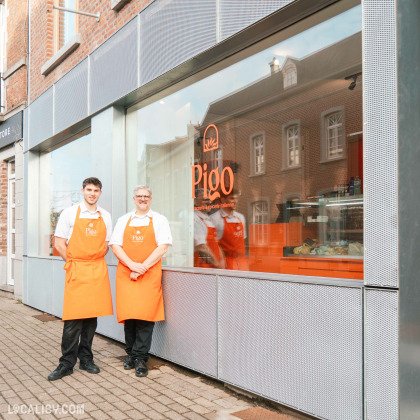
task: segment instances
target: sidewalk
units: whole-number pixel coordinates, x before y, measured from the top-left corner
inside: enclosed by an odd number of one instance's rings
[[[122,359],[126,357],[122,344],[98,335],[94,337],[93,348],[96,363],[101,369],[101,374],[93,375],[79,369],[77,364],[73,374],[60,380],[50,382],[46,379],[49,373],[57,367],[60,354],[62,324],[60,320],[45,322],[33,317],[43,313],[12,300],[0,296],[0,417],[7,419],[53,419],[57,418],[64,419],[199,419],[216,420],[231,419],[292,420],[305,417],[295,417],[270,410],[225,388],[223,384],[159,359],[151,358],[148,363],[149,375],[145,378],[136,378],[132,370],[127,371],[122,368]]]

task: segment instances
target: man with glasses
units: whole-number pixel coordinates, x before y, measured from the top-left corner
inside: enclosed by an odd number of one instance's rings
[[[133,211],[119,218],[109,244],[119,261],[116,277],[116,301],[117,319],[119,323],[124,323],[124,327],[127,357],[123,365],[126,370],[135,368],[136,376],[140,377],[147,376],[148,372],[146,364],[151,345],[154,322],[164,320],[164,310],[161,283],[162,274],[161,259],[171,244],[172,240],[169,224],[166,217],[150,209],[152,198],[151,189],[144,184],[135,188],[133,200],[136,207]]]

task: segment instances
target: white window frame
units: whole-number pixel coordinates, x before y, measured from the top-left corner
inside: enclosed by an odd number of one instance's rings
[[[331,162],[334,161],[344,159],[346,158],[346,152],[345,119],[345,111],[344,106],[337,107],[331,108],[321,113],[321,163]],[[329,130],[328,119],[335,114],[341,114],[341,133],[338,139],[341,139],[342,151],[334,156],[330,156],[329,151],[330,147],[329,142]]]
[[[250,176],[257,176],[264,175],[266,171],[266,150],[265,131],[255,133],[250,136]],[[262,141],[262,146],[257,148],[262,150],[262,162],[258,164],[256,160],[257,158],[257,150],[255,146],[255,140],[261,137]]]
[[[267,197],[262,197],[258,200],[254,201],[250,203],[250,216],[251,224],[248,228],[253,229],[254,237],[254,245],[267,245],[269,242],[269,232],[268,225],[270,222],[270,201]],[[256,215],[256,206],[263,204],[266,206],[266,211]],[[256,220],[256,216],[258,216],[259,220]]]
[[[302,164],[302,141],[300,120],[294,120],[282,125],[282,170],[284,170],[300,168]],[[295,150],[299,151],[299,164],[290,164],[289,153],[289,143],[288,130],[296,126],[298,131],[297,139],[295,139]]]
[[[223,169],[223,147],[221,146],[218,147],[220,148],[211,151],[211,157],[212,161],[213,169],[219,168],[219,173],[221,173]]]
[[[11,252],[16,250],[16,176],[15,178],[16,166],[14,172],[11,171],[12,164],[15,164],[15,160],[13,159],[8,162],[8,189],[7,212],[7,284],[13,287],[14,283],[14,278],[13,273],[12,266],[16,257],[16,253]],[[15,210],[14,227],[13,224],[12,217],[13,209]],[[14,240],[15,248],[13,251],[12,244],[12,238],[14,235]],[[13,184],[15,188],[11,188]],[[12,194],[14,190],[15,194]]]
[[[296,65],[290,62],[286,64],[282,72],[283,72],[283,88],[286,89],[296,85],[297,83],[297,70]]]

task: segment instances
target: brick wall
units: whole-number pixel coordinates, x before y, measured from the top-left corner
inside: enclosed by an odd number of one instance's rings
[[[0,256],[7,256],[7,207],[8,179],[7,162],[0,161]]]
[[[27,1],[11,1],[7,2],[7,32],[6,55],[6,71],[27,55],[27,44],[28,40],[27,33],[28,28],[27,9]],[[6,113],[26,101],[27,97],[27,67],[24,66],[19,69],[7,79],[5,84],[6,94],[6,109],[4,110]]]
[[[94,13],[101,13],[99,24],[95,18],[80,15],[76,15],[80,34],[82,39],[80,46],[56,68],[46,76],[41,76],[41,66],[54,55],[53,46],[53,0],[32,0],[31,5],[31,56],[30,79],[30,101],[32,102],[57,81],[74,67],[135,16],[154,0],[132,0],[128,3],[118,12],[111,10],[111,0],[79,0],[79,10]]]

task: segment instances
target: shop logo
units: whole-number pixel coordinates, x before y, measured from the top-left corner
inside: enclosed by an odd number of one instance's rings
[[[219,140],[218,131],[217,127],[213,124],[209,124],[211,125],[208,125],[204,133],[203,151],[206,152],[213,150],[218,149],[218,142]]]
[[[139,229],[136,233],[138,236],[140,233]]]
[[[91,237],[95,237],[97,233],[96,229],[93,229],[89,227],[87,227],[86,230],[86,236]],[[93,227],[93,224],[92,225]]]
[[[219,187],[225,196],[232,192],[234,184],[234,175],[230,166],[226,166],[220,171],[218,167],[207,173],[208,166],[205,162],[203,165],[199,164],[191,166],[192,172],[192,198],[195,199],[196,186],[202,186],[204,193],[204,198],[208,198],[212,201],[220,197]],[[217,149],[219,141],[218,136],[218,128],[213,124],[209,124],[204,133],[204,143],[203,147],[205,152]]]
[[[89,226],[90,227],[92,228],[93,227],[93,223],[90,223]]]
[[[132,242],[143,242],[144,238],[142,235],[133,235]]]

